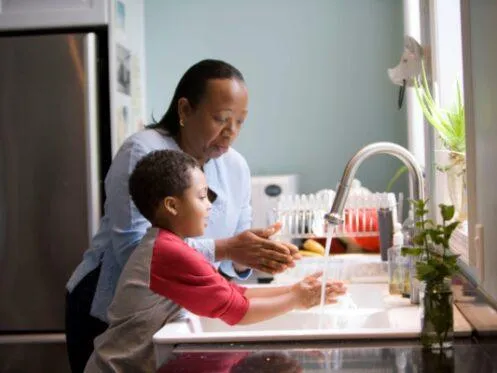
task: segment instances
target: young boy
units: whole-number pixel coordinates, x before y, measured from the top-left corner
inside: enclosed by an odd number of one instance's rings
[[[109,328],[94,341],[95,349],[85,368],[85,373],[102,372],[154,372],[155,366],[152,337],[164,324],[184,318],[184,309],[201,316],[221,319],[228,324],[248,324],[269,319],[295,309],[306,309],[319,303],[321,285],[317,273],[292,286],[255,289],[248,289],[226,281],[202,255],[185,243],[184,238],[203,235],[211,205],[208,199],[206,179],[195,159],[179,151],[164,150],[151,153],[139,161],[129,180],[129,188],[132,199],[138,209],[153,225],[127,261],[119,280],[115,295],[108,311]],[[326,291],[326,302],[331,303],[337,295],[343,294],[345,290],[341,283],[328,283]]]

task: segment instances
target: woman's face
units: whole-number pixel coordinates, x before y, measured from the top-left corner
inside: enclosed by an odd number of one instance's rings
[[[236,79],[213,79],[207,82],[205,94],[196,107],[192,108],[187,99],[183,98],[179,100],[178,107],[183,124],[180,130],[180,145],[184,151],[198,159],[202,164],[212,158],[216,158],[227,152],[229,148],[238,135],[242,125],[247,115],[248,99],[248,92],[244,83]]]

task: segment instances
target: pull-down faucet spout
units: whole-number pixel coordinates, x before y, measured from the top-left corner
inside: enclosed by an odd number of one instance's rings
[[[401,146],[390,142],[379,142],[372,143],[362,148],[350,159],[345,168],[334,199],[333,204],[329,213],[325,215],[325,219],[331,224],[336,226],[343,222],[342,214],[349,192],[351,183],[358,169],[364,160],[376,154],[389,154],[394,156],[404,163],[408,170],[410,183],[409,184],[409,195],[411,200],[424,200],[424,186],[423,173],[420,166],[412,154],[408,150]]]

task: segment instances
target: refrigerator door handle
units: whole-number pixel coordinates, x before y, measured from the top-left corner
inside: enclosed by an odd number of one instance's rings
[[[15,344],[38,343],[65,343],[66,338],[64,333],[41,333],[37,334],[24,334],[0,335],[0,345],[5,344]]]
[[[88,216],[89,242],[97,231],[101,214],[100,190],[99,179],[100,172],[99,167],[99,127],[98,118],[97,59],[96,53],[97,47],[96,42],[96,35],[93,33],[88,33],[84,39],[84,73],[85,78],[84,87],[86,90],[85,101],[86,121],[86,137],[87,171],[88,211]]]

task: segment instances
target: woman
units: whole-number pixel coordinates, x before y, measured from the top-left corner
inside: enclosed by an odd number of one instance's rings
[[[230,277],[247,278],[250,273],[249,267],[272,273],[280,272],[293,265],[293,257],[297,256],[297,248],[293,245],[274,242],[267,238],[280,228],[275,225],[265,229],[249,230],[251,221],[250,192],[250,171],[244,158],[230,146],[236,138],[247,115],[248,93],[242,74],[234,67],[222,61],[204,60],[191,67],[183,76],[179,82],[168,110],[159,122],[127,139],[116,154],[105,180],[105,213],[101,221],[99,230],[92,240],[92,247],[85,252],[83,261],[76,269],[67,285],[66,314],[66,331],[69,359],[73,373],[82,372],[93,349],[93,340],[107,328],[106,313],[113,296],[120,273],[129,256],[151,225],[138,211],[131,200],[128,191],[128,179],[138,160],[151,151],[162,149],[182,150],[197,159],[206,175],[212,207],[205,236],[187,242],[197,249],[211,262],[218,262],[220,272]]]

